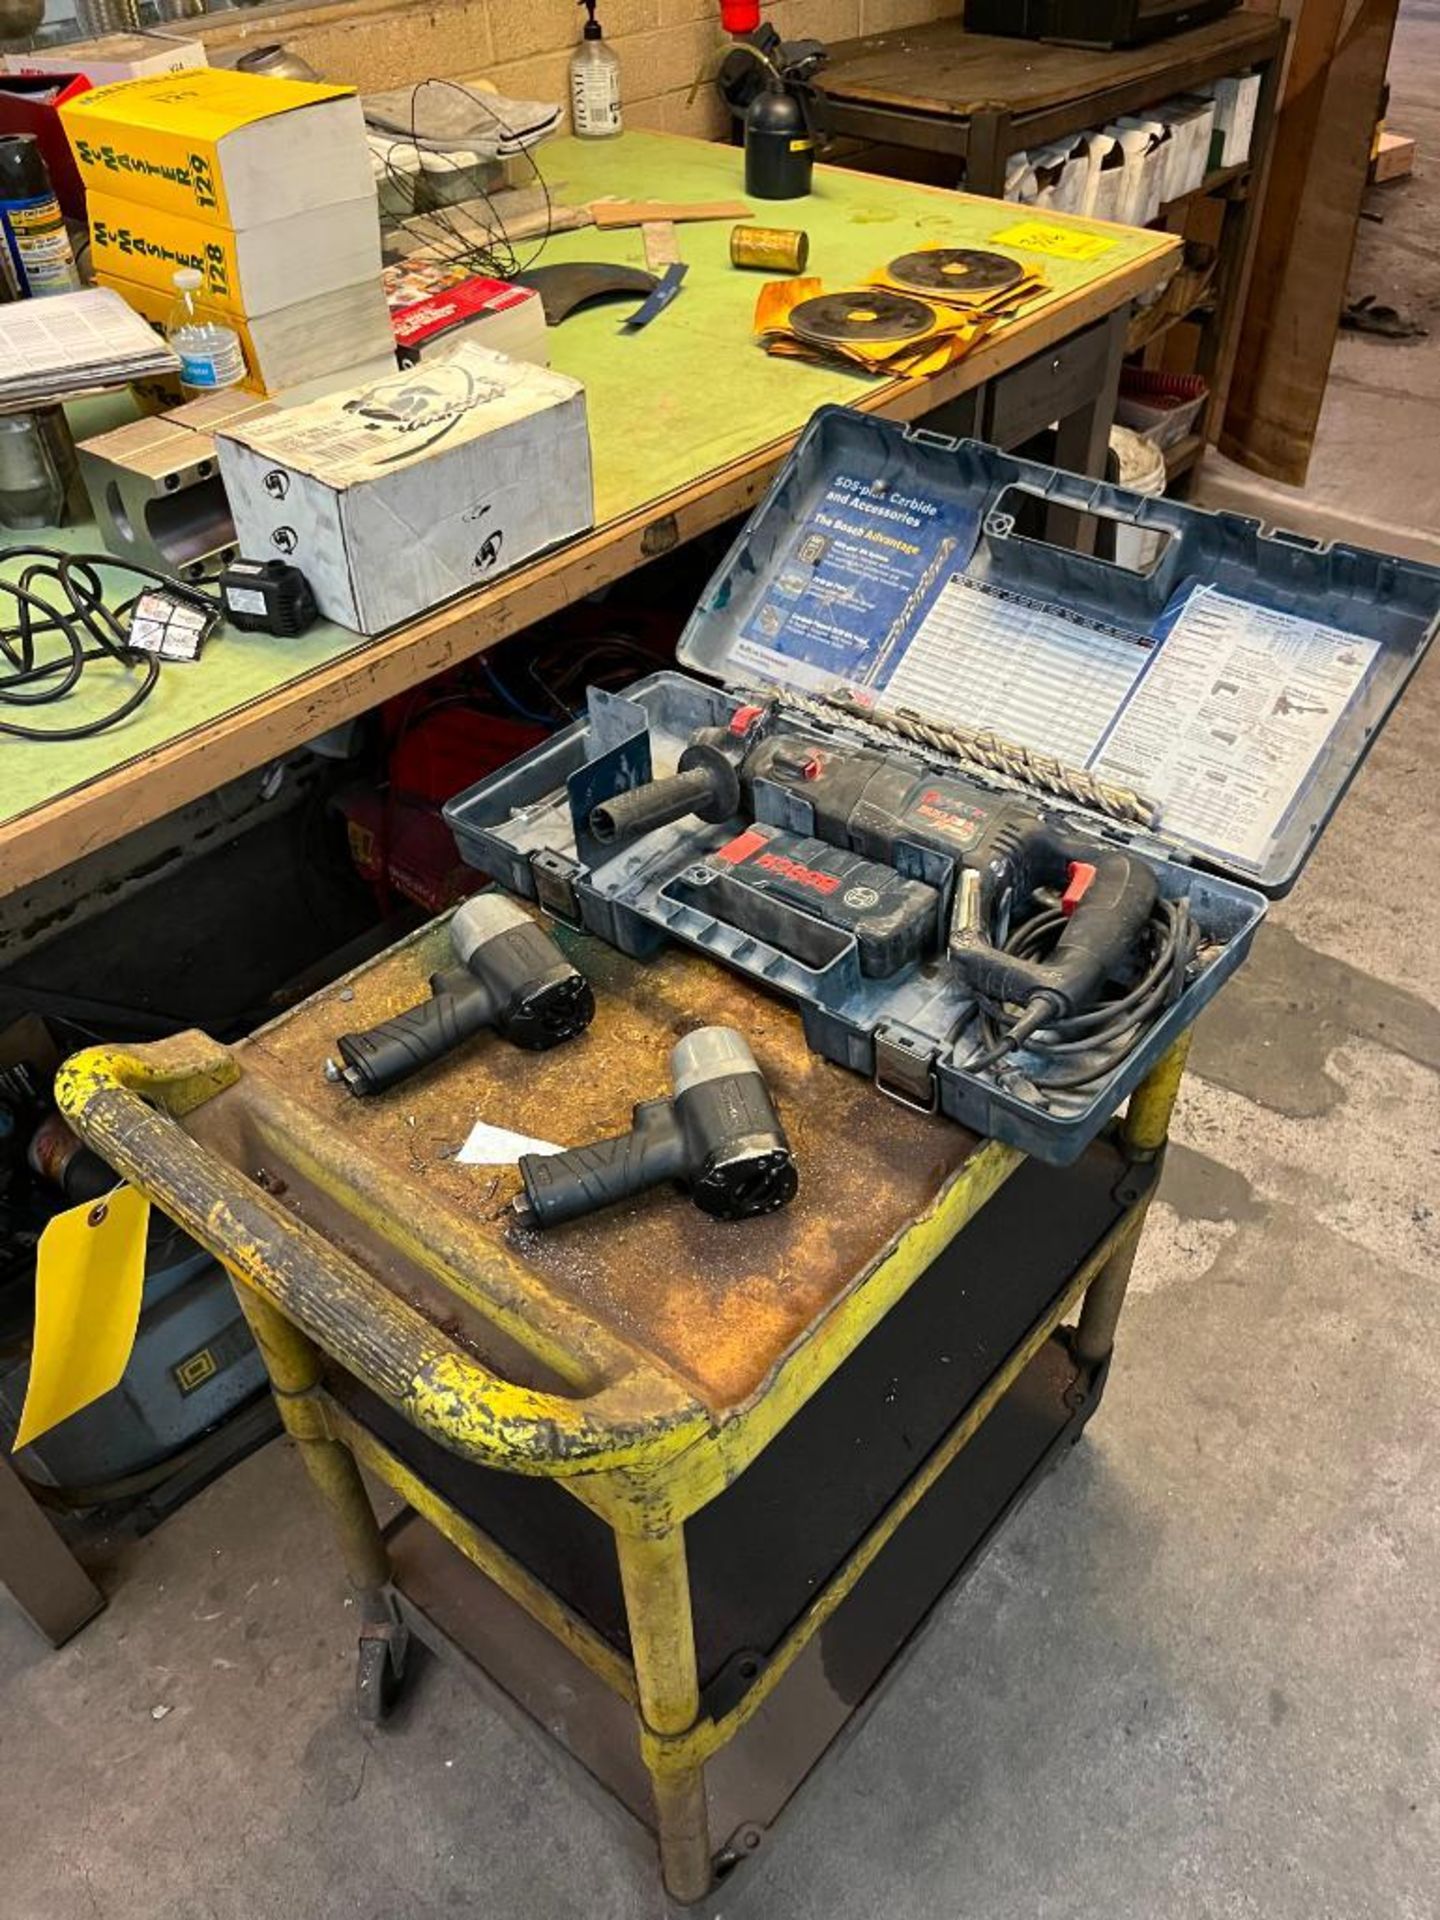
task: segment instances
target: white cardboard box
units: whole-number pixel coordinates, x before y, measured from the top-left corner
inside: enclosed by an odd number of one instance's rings
[[[1249,159],[1260,88],[1260,75],[1256,73],[1224,78],[1197,90],[1213,96],[1216,107],[1210,157],[1211,166],[1226,167],[1241,165]]]
[[[1035,204],[1050,211],[1079,214],[1083,207],[1088,187],[1091,159],[1088,144],[1082,136],[1070,136],[1040,149],[1032,149],[1028,157],[1034,169],[1038,188]]]
[[[0,58],[4,71],[17,75],[83,73],[96,87],[119,81],[207,66],[208,62],[203,42],[157,33],[137,32],[112,34],[93,40],[72,42],[40,50],[6,54]]]
[[[1099,220],[1118,221],[1122,219],[1131,177],[1126,168],[1126,155],[1118,139],[1108,132],[1092,132],[1082,136],[1089,148],[1090,160],[1081,212],[1087,217]]]
[[[1160,144],[1157,132],[1148,123],[1123,119],[1108,125],[1104,131],[1118,141],[1125,158],[1125,178],[1119,219],[1127,225],[1144,226],[1154,218],[1158,209],[1161,180]]]
[[[284,557],[305,572],[324,615],[363,634],[377,634],[499,574],[593,525],[591,465],[583,386],[567,376],[461,342],[447,355],[369,386],[331,395],[308,405],[254,416],[217,436],[221,469],[243,555],[252,559]]]
[[[1171,128],[1172,137],[1169,164],[1163,194],[1165,201],[1174,200],[1200,188],[1208,168],[1209,154],[1215,111],[1214,99],[1200,95],[1178,96],[1155,109],[1154,117],[1161,119]]]

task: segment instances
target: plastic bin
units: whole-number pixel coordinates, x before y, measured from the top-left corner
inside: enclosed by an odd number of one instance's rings
[[[1175,446],[1190,432],[1209,395],[1209,386],[1202,375],[1166,373],[1158,370],[1126,367],[1122,372],[1115,416],[1120,424],[1139,434],[1161,452]]]
[[[710,583],[679,644],[686,673],[654,673],[621,695],[592,693],[589,715],[449,803],[445,811],[464,858],[514,892],[640,958],[675,938],[782,994],[798,1007],[811,1046],[882,1087],[1059,1165],[1074,1160],[1242,960],[1265,913],[1265,896],[1286,892],[1429,642],[1440,611],[1440,570],[1347,546],[1322,549],[1293,535],[1263,535],[1254,520],[1205,512],[834,407],[819,412]],[[1228,853],[1205,822],[1215,745],[1190,781],[1159,792],[1160,825],[1148,830],[1031,793],[1029,802],[1100,842],[1119,840],[1152,862],[1162,898],[1187,901],[1207,943],[1205,966],[1107,1078],[1063,1099],[1037,1095],[1023,1048],[1000,1078],[959,1065],[974,1004],[942,954],[884,978],[864,977],[853,942],[831,942],[813,965],[708,913],[691,874],[740,829],[686,818],[608,850],[587,831],[591,811],[620,791],[672,770],[689,736],[759,699],[772,703],[786,728],[814,736],[818,722],[786,698],[842,683],[915,707],[915,675],[934,663],[934,636],[959,626],[962,657],[931,681],[940,702],[921,717],[1005,732],[984,705],[992,697],[1023,709],[1038,682],[1055,715],[1090,700],[1107,653],[1139,648],[1117,707],[1089,716],[1100,744],[1113,740],[1136,687],[1170,689],[1176,673],[1153,671],[1162,657],[1201,675],[1196,714],[1240,708],[1278,672],[1285,727],[1309,726],[1320,740],[1295,791]],[[1050,543],[1027,529],[1057,509],[1100,517],[1162,546],[1144,572]],[[1323,723],[1306,717],[1300,658],[1314,646],[1352,693]],[[1285,728],[1262,715],[1214,731],[1225,751],[1262,767]],[[753,818],[804,835],[814,828],[795,793],[756,782]],[[819,743],[880,744],[838,717],[819,726]],[[953,761],[887,740],[937,773],[955,774]],[[916,876],[945,889],[956,876],[926,871],[924,853],[911,861]],[[1160,752],[1170,752],[1183,729],[1151,728]],[[1055,754],[1042,728],[1022,744]]]

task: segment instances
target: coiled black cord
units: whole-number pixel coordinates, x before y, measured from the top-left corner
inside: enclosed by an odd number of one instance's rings
[[[1109,1076],[1183,991],[1200,958],[1203,940],[1186,900],[1159,900],[1142,938],[1139,976],[1132,986],[1102,1004],[1020,1037],[1016,1032],[1025,1010],[986,999],[979,1000],[979,1053],[963,1059],[957,1051],[955,1065],[970,1073],[996,1069],[998,1076],[1023,1072],[1014,1055],[1019,1044],[1025,1051],[1024,1077],[1043,1093],[1079,1096]],[[1051,953],[1067,921],[1061,908],[1046,907],[1012,931],[1004,950],[1020,957],[1039,960]]]
[[[128,617],[137,595],[113,607],[107,604],[102,569],[139,577],[144,583],[197,597],[197,589],[134,561],[107,554],[76,554],[38,545],[7,549],[6,559],[25,562],[15,579],[0,577],[0,592],[13,606],[12,619],[0,622],[0,709],[47,706],[62,700],[78,686],[88,666],[106,662],[139,677],[107,714],[69,727],[39,727],[0,717],[0,734],[31,740],[73,741],[93,737],[120,723],[141,706],[159,681],[160,657],[133,650],[128,643]]]

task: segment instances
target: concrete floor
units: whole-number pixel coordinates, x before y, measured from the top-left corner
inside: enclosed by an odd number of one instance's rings
[[[1440,911],[1430,857],[1440,832],[1440,657],[1414,686],[1299,887],[1203,1024],[1104,1405],[1082,1444],[1018,1516],[850,1742],[796,1803],[746,1879],[717,1903],[729,1920],[868,1920],[879,1911],[904,1920],[1241,1920],[1431,1920],[1440,1910],[1440,1285]],[[665,1911],[646,1860],[526,1735],[432,1666],[386,1733],[362,1732],[350,1710],[354,1616],[291,1452],[277,1442],[117,1560],[110,1610],[65,1651],[50,1655],[0,1595],[0,1914],[7,1920],[430,1920],[463,1913],[545,1920],[628,1920]],[[1437,438],[1375,417],[1351,452],[1437,531]],[[1342,379],[1440,399],[1440,337],[1415,348],[1345,342]],[[1435,256],[1422,174],[1379,235]],[[1419,21],[1426,54],[1440,50],[1432,15]],[[1340,485],[1322,447],[1317,484]],[[1405,60],[1406,93],[1430,82]]]

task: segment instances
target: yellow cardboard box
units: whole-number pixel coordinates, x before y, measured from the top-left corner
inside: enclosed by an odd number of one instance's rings
[[[173,291],[124,279],[102,269],[97,264],[95,274],[97,284],[113,288],[158,331],[163,333],[173,304]],[[246,358],[247,378],[242,384],[248,390],[262,394],[268,391],[258,371],[254,344],[243,316],[226,313],[226,323],[233,327],[240,340]]]
[[[292,396],[315,389],[317,384],[334,385],[333,375],[352,368],[374,374],[394,367],[394,339],[384,298],[377,281],[374,286],[352,287],[314,297],[278,312],[252,318],[228,312],[223,316],[239,337],[248,370],[243,386],[256,394]],[[111,287],[157,329],[163,331],[173,303],[173,289],[148,286],[97,270],[97,283]]]
[[[98,274],[161,289],[173,297],[173,279],[177,268],[196,268],[203,276],[203,300],[230,316],[258,316],[371,278],[379,285],[382,265],[378,207],[373,191],[356,200],[313,209],[242,231],[183,217],[130,200],[92,191],[87,196],[93,265]]]
[[[83,93],[61,108],[61,117],[86,189],[123,197],[180,216],[239,230],[373,192],[374,182],[360,105],[353,89],[205,68],[120,82]]]

